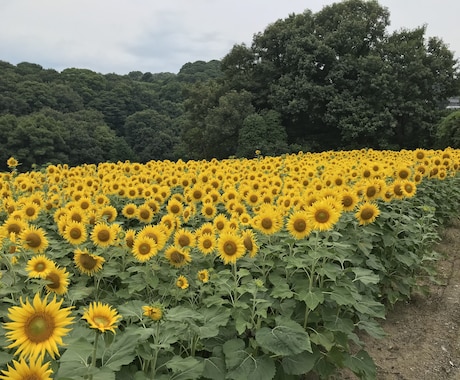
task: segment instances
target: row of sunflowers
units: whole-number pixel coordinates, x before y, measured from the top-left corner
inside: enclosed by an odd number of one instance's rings
[[[460,151],[448,148],[444,150],[385,151],[365,150],[294,154],[267,158],[258,153],[255,158],[202,161],[152,161],[145,163],[119,162],[73,167],[51,164],[39,170],[20,173],[20,164],[13,156],[7,162],[10,172],[0,173],[0,297],[3,328],[0,332],[2,379],[67,379],[195,379],[292,378],[312,371],[325,378],[345,366],[362,378],[373,378],[376,369],[356,333],[357,329],[378,337],[384,334],[377,321],[385,316],[386,307],[410,296],[421,275],[432,275],[432,264],[437,258],[431,247],[438,240],[437,225],[458,214]]]

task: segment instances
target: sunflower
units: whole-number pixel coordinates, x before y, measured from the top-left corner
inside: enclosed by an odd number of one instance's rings
[[[173,198],[171,198],[168,202],[166,206],[166,208],[167,212],[173,215],[181,215],[182,212],[184,207],[183,203],[177,199]]]
[[[225,230],[228,225],[229,221],[225,215],[223,214],[218,214],[214,219],[212,222],[216,230],[221,231]]]
[[[44,286],[49,292],[53,292],[59,295],[63,295],[63,294],[67,293],[69,282],[69,278],[68,280],[69,275],[65,268],[53,267],[55,268],[51,268],[45,279],[48,283]]]
[[[125,231],[124,240],[126,247],[129,247],[127,248],[132,249],[136,235],[136,231],[132,229],[129,229]]]
[[[153,219],[154,215],[154,211],[152,209],[149,205],[144,204],[137,207],[136,216],[139,221],[146,224],[150,223]]]
[[[191,262],[191,258],[190,253],[186,250],[182,249],[182,247],[180,247],[172,245],[168,247],[165,251],[165,256],[168,260],[171,265],[177,268],[184,266]]]
[[[187,289],[189,286],[189,285],[188,281],[186,277],[182,275],[180,275],[176,280],[176,286],[179,288],[183,290]]]
[[[68,220],[64,226],[63,232],[63,236],[65,240],[67,240],[70,244],[77,245],[81,244],[87,240],[87,231],[84,224],[80,222],[77,222],[72,220]]]
[[[21,209],[21,213],[23,216],[25,220],[30,221],[36,220],[38,217],[41,209],[40,205],[35,202],[31,201],[26,201],[28,202],[25,202]]]
[[[85,210],[78,206],[74,206],[70,210],[66,210],[66,217],[74,221],[80,222],[84,224],[88,223],[88,221],[87,210]]]
[[[248,226],[251,225],[252,221],[252,218],[249,213],[245,212],[242,212],[238,217],[238,218],[240,225],[244,226]]]
[[[158,253],[158,247],[156,242],[152,238],[137,236],[134,241],[132,251],[131,251],[133,255],[138,261],[143,262],[147,261]]]
[[[7,160],[7,164],[8,168],[12,169],[16,168],[19,164],[19,163],[13,156],[11,157]]]
[[[150,305],[142,306],[143,314],[143,315],[148,317],[155,321],[158,321],[162,319],[163,315],[163,309],[160,305],[156,304],[154,305]]]
[[[204,219],[210,220],[214,218],[217,213],[217,209],[215,205],[211,203],[203,204],[203,205],[201,209],[201,215],[202,215],[206,218]]]
[[[55,268],[55,263],[51,260],[47,258],[43,255],[36,255],[28,260],[26,268],[30,278],[40,278],[45,279],[49,274],[51,270]]]
[[[87,249],[82,250],[77,248],[74,252],[74,262],[80,272],[91,276],[96,273],[100,271],[105,260],[103,257],[89,253]]]
[[[410,198],[414,196],[416,192],[416,186],[415,182],[409,181],[410,180],[406,180],[401,182],[401,189],[405,197],[406,197]]]
[[[244,246],[251,258],[255,256],[259,250],[258,242],[254,233],[251,229],[247,229],[242,232],[241,237],[242,237]]]
[[[8,317],[11,321],[4,324],[4,329],[9,330],[6,334],[7,339],[13,342],[6,348],[16,348],[15,355],[19,354],[21,358],[34,360],[43,358],[46,352],[54,359],[57,354],[59,356],[58,345],[63,345],[62,338],[71,330],[67,328],[72,322],[74,318],[70,316],[71,308],[61,308],[63,300],[57,302],[55,297],[48,304],[48,294],[42,301],[38,293],[34,297],[32,305],[27,298],[25,303],[20,299],[21,306],[13,306],[8,309]]]
[[[5,235],[9,235],[12,233],[16,234],[14,235],[19,235],[24,229],[28,227],[28,224],[22,220],[16,219],[15,220],[14,216],[9,216],[5,221],[1,227],[1,228]]]
[[[132,203],[128,203],[126,204],[125,204],[122,210],[122,215],[129,219],[136,218],[137,208],[136,204]]]
[[[82,319],[86,320],[91,328],[96,329],[103,333],[106,331],[110,331],[115,334],[115,329],[117,326],[118,321],[123,317],[118,314],[117,310],[111,306],[107,304],[103,304],[100,302],[92,302],[89,307],[85,309]]]
[[[309,224],[309,217],[307,212],[299,210],[292,213],[288,218],[286,225],[286,227],[291,236],[292,236],[296,239],[302,239],[309,235],[311,231],[311,227]]]
[[[195,236],[193,232],[184,228],[180,228],[175,232],[174,237],[174,243],[176,246],[184,248],[185,247],[191,247],[195,246]]]
[[[98,210],[98,214],[101,219],[106,221],[110,223],[114,222],[117,216],[118,215],[117,210],[114,206],[110,205],[105,205]]]
[[[327,200],[321,200],[316,202],[306,210],[308,217],[309,223],[314,230],[326,231],[332,229],[335,223],[339,220],[340,216],[340,212]]]
[[[359,200],[357,193],[347,189],[344,189],[339,196],[340,201],[342,206],[343,211],[349,211],[353,210],[356,206]]]
[[[107,247],[114,244],[116,238],[116,234],[114,229],[109,225],[103,222],[100,222],[95,225],[91,234],[91,239],[95,245],[102,247]]]
[[[244,242],[242,237],[235,234],[229,233],[224,232],[219,236],[217,244],[217,248],[221,259],[223,260],[225,264],[232,263],[236,263],[236,260],[243,256],[245,253],[245,249]]]
[[[23,248],[32,250],[35,253],[40,253],[46,250],[48,246],[48,241],[45,235],[45,231],[43,228],[34,226],[28,226],[20,232],[19,238],[21,239]]]
[[[140,238],[146,237],[154,240],[157,246],[158,251],[159,250],[163,249],[168,239],[169,233],[163,225],[146,225],[137,233],[137,237]]]
[[[2,370],[3,375],[0,375],[0,380],[25,380],[29,379],[40,380],[52,380],[51,375],[53,371],[49,368],[50,362],[42,364],[42,360],[37,359],[36,361],[29,361],[29,363],[25,360],[21,358],[20,362],[13,360],[14,369],[8,364],[8,370]]]
[[[217,240],[214,234],[208,233],[203,233],[198,236],[197,241],[197,246],[200,251],[201,252],[206,255],[212,253],[216,247],[217,243]]]
[[[377,217],[380,213],[380,211],[376,204],[371,202],[365,202],[360,206],[358,210],[355,214],[355,216],[358,220],[360,225],[366,225],[371,223],[374,222]]]
[[[282,227],[283,223],[283,219],[282,214],[270,205],[265,205],[267,206],[262,206],[253,219],[253,225],[256,229],[265,234],[268,235],[274,234],[279,231]]]
[[[198,280],[203,283],[205,283],[209,282],[209,271],[206,269],[202,269],[204,270],[200,270],[197,274]]]

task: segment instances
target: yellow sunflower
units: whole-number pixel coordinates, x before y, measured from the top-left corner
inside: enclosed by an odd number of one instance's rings
[[[288,218],[286,225],[286,227],[291,236],[292,236],[296,239],[302,239],[309,235],[311,231],[311,227],[310,225],[308,213],[304,211],[299,210],[292,213]]]
[[[345,211],[352,211],[356,206],[359,200],[359,199],[356,193],[348,189],[344,189],[339,196],[342,205],[342,209]]]
[[[136,231],[132,229],[128,229],[125,233],[124,240],[127,248],[132,249],[134,244],[134,242],[136,235]]]
[[[198,280],[203,283],[205,283],[209,282],[209,271],[206,269],[202,269],[204,270],[200,270],[197,274]]]
[[[63,268],[55,267],[51,268],[45,279],[48,283],[44,286],[49,292],[53,292],[59,295],[63,295],[63,294],[67,293],[69,282],[69,273]]]
[[[46,250],[48,246],[48,241],[45,235],[45,231],[43,228],[34,226],[33,225],[27,227],[20,233],[19,237],[21,240],[22,246],[23,248],[32,250],[35,253],[40,253]]]
[[[6,219],[2,226],[2,230],[6,231],[7,236],[8,235],[12,233],[19,235],[22,231],[28,227],[28,224],[22,220],[16,219],[11,216]]]
[[[113,245],[116,239],[116,234],[114,229],[109,225],[103,222],[100,222],[95,225],[91,234],[91,239],[95,245],[102,247],[107,247]]]
[[[28,260],[26,268],[30,278],[41,278],[43,279],[47,277],[52,269],[55,268],[55,263],[51,260],[47,258],[43,255],[36,255]]]
[[[206,203],[208,204],[203,204],[201,210],[201,215],[205,217],[204,218],[208,220],[212,220],[215,216],[217,213],[217,209],[215,205],[211,203]]]
[[[241,238],[242,236],[244,246],[251,258],[255,256],[258,252],[259,250],[259,246],[256,237],[255,233],[250,229],[245,229],[241,234]]]
[[[163,225],[146,225],[137,233],[137,237],[140,238],[146,237],[154,240],[157,246],[158,251],[159,250],[163,249],[168,239],[169,233]]]
[[[156,305],[150,305],[142,306],[143,314],[143,315],[148,317],[155,321],[158,321],[162,319],[163,315],[163,309],[160,305],[154,304]]]
[[[147,237],[137,236],[134,241],[133,247],[131,251],[133,255],[138,261],[143,262],[147,261],[158,253],[158,247],[156,242],[152,239]]]
[[[101,207],[98,211],[98,215],[101,219],[106,221],[110,223],[114,222],[118,214],[117,210],[114,206],[110,205],[106,205]]]
[[[177,199],[173,198],[171,198],[168,202],[166,208],[167,212],[173,215],[177,215],[175,216],[181,215],[182,212],[184,207],[183,203]]]
[[[21,209],[21,213],[23,216],[25,220],[30,221],[36,220],[38,217],[41,209],[40,205],[32,201],[29,201],[25,202]]]
[[[225,215],[223,214],[218,214],[214,219],[212,222],[215,229],[219,231],[223,231],[228,227],[229,221]]]
[[[283,219],[282,214],[270,205],[264,205],[257,212],[253,219],[253,224],[254,228],[267,235],[271,235],[276,233],[282,228],[283,224]]]
[[[236,260],[242,257],[245,253],[245,249],[244,242],[242,237],[235,234],[223,232],[218,238],[217,247],[220,257],[225,264],[232,263],[236,263]]]
[[[200,251],[204,254],[206,255],[211,253],[215,250],[217,242],[217,240],[214,234],[208,233],[203,233],[198,236],[197,241],[197,246]]]
[[[13,306],[8,309],[8,317],[11,321],[3,325],[6,330],[11,330],[6,333],[7,339],[13,342],[6,348],[16,348],[15,356],[19,354],[21,358],[34,360],[43,358],[46,352],[54,359],[56,355],[59,356],[58,345],[62,346],[63,342],[62,338],[71,330],[67,328],[72,322],[74,318],[70,316],[71,308],[61,308],[63,300],[57,302],[55,297],[48,304],[48,295],[42,301],[38,293],[34,297],[32,305],[27,298],[25,303],[20,299],[21,306]]]
[[[37,359],[33,361],[29,360],[29,364],[26,360],[22,359],[19,361],[13,360],[14,368],[7,364],[8,370],[2,370],[3,375],[0,375],[0,380],[26,380],[30,379],[37,380],[52,380],[51,374],[53,372],[51,368],[49,368],[50,362],[42,364],[42,360]]]
[[[185,247],[194,247],[195,245],[195,236],[193,232],[184,228],[180,228],[175,232],[174,237],[174,243],[176,246],[184,248]]]
[[[85,309],[82,319],[85,319],[88,323],[90,328],[96,329],[101,332],[110,331],[115,334],[115,329],[118,323],[122,316],[118,314],[117,310],[111,306],[107,304],[103,304],[100,302],[92,302],[89,307]]]
[[[82,250],[77,248],[74,252],[74,262],[80,272],[91,276],[100,271],[105,260],[103,257],[89,253],[87,249]]]
[[[129,219],[136,218],[137,208],[136,204],[132,203],[126,203],[122,210],[122,215]]]
[[[63,238],[73,245],[77,245],[81,244],[87,240],[87,231],[83,223],[71,220],[68,220],[63,227]]]
[[[150,223],[153,219],[154,215],[154,211],[152,211],[152,208],[148,205],[144,204],[137,207],[136,216],[139,221],[146,224]]]
[[[7,164],[8,168],[12,169],[17,167],[19,164],[19,163],[14,157],[10,157],[7,161]]]
[[[380,213],[380,211],[376,204],[371,202],[365,202],[360,206],[358,210],[355,214],[355,216],[358,220],[360,225],[366,225],[371,223],[374,222],[377,217]]]
[[[339,220],[340,216],[340,212],[327,200],[321,200],[316,202],[306,210],[310,224],[313,230],[317,230],[324,231],[332,229],[335,223]]]
[[[168,247],[165,251],[165,256],[168,260],[171,265],[177,268],[184,266],[191,262],[191,257],[189,252],[181,247],[175,246],[173,245]]]
[[[181,289],[184,290],[188,288],[189,287],[189,283],[186,277],[182,275],[180,275],[176,280],[176,286]]]

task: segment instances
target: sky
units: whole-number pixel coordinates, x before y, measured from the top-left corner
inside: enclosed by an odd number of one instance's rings
[[[270,24],[293,13],[298,14],[309,8],[314,13],[339,0],[136,0],[0,0],[0,60],[16,65],[21,62],[37,63],[46,69],[63,70],[67,68],[85,68],[102,74],[113,73],[123,75],[133,71],[157,73],[164,72],[176,73],[187,62],[221,60],[235,44],[251,44],[254,34],[261,32]],[[439,37],[454,51],[456,58],[460,58],[460,0],[380,0],[379,4],[389,9],[391,22],[388,31],[427,25],[426,37]]]

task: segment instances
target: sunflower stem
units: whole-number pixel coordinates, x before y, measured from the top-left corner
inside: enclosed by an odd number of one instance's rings
[[[238,279],[236,263],[232,263],[233,274],[234,280],[233,299],[233,304],[235,304],[238,298]]]
[[[95,338],[92,355],[91,367],[90,368],[92,369],[96,367],[96,362],[98,342],[100,333],[101,332],[97,331],[95,333]],[[93,378],[93,373],[90,373],[89,378],[89,380],[92,380]]]

